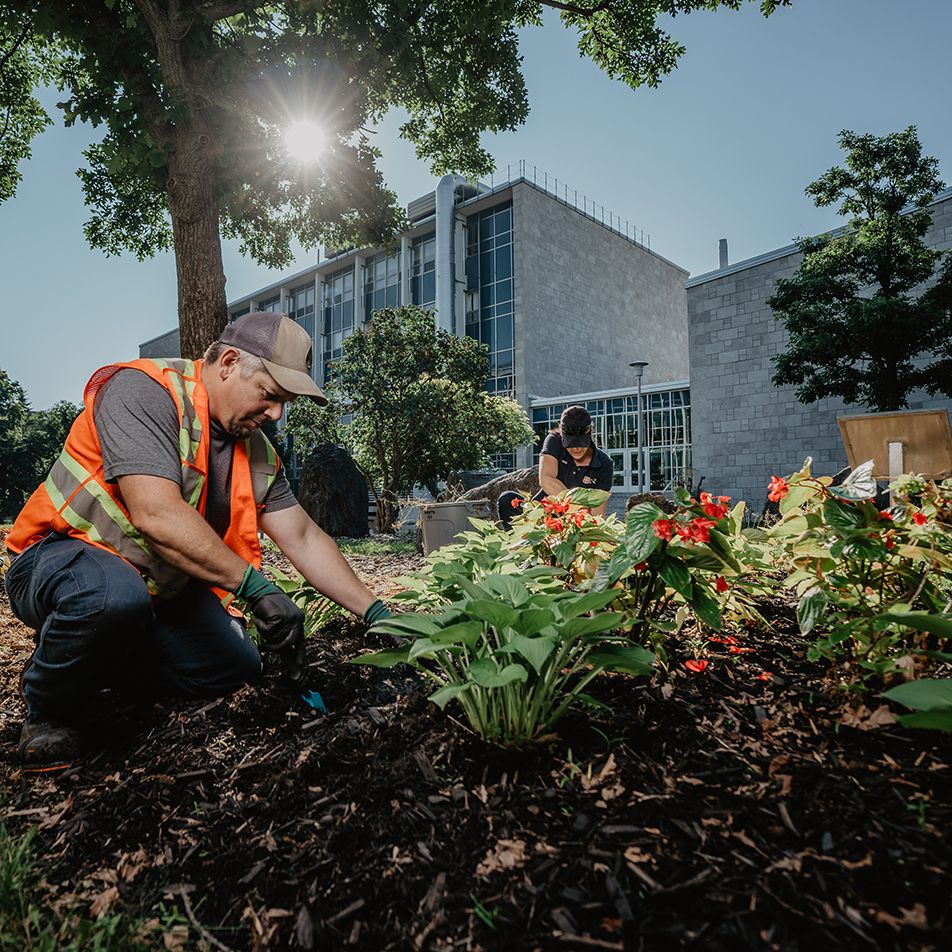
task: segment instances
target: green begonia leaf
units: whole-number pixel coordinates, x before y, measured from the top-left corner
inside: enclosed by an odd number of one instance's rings
[[[626,519],[626,545],[628,557],[631,564],[636,564],[646,559],[657,547],[661,541],[651,528],[655,521],[664,517],[664,513],[655,505],[649,502],[644,502],[632,508]]]

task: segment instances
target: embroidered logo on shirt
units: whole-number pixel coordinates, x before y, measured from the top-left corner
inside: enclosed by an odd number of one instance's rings
[[[594,477],[587,475],[582,478],[582,484],[590,484],[595,482]]]

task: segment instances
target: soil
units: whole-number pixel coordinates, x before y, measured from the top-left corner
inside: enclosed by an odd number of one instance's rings
[[[160,901],[188,912],[190,935],[166,936],[166,948],[423,950],[476,949],[738,950],[949,949],[952,932],[952,736],[901,729],[878,697],[850,709],[826,681],[827,666],[808,662],[787,603],[761,605],[775,627],[738,636],[749,652],[733,655],[712,643],[709,668],[695,675],[682,666],[692,653],[684,641],[671,647],[671,675],[646,681],[613,674],[595,682],[592,692],[608,708],[571,715],[548,742],[515,753],[488,748],[455,718],[427,703],[425,690],[411,669],[383,670],[343,663],[375,642],[360,626],[338,619],[309,644],[309,664],[330,711],[323,717],[280,694],[276,677],[215,702],[172,702],[110,714],[97,733],[100,749],[59,775],[27,775],[18,770],[14,752],[23,711],[15,683],[33,642],[0,595],[0,644],[3,817],[11,833],[36,825],[44,903],[88,909],[88,916],[120,911],[149,917]],[[421,563],[414,557],[354,556],[354,564],[379,592],[394,593],[393,576]]]

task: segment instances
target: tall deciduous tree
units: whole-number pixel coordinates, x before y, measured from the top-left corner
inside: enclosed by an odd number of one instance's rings
[[[774,384],[796,384],[798,400],[807,403],[831,396],[881,412],[907,407],[909,393],[918,389],[952,396],[952,255],[928,247],[923,239],[932,221],[928,206],[942,187],[936,158],[923,156],[915,126],[903,131],[882,137],[842,132],[838,141],[847,154],[845,165],[828,171],[805,189],[819,207],[839,203],[839,212],[850,219],[842,233],[797,240],[805,258],[794,278],[780,280],[768,304],[790,333],[788,350],[775,357]],[[935,283],[924,292],[918,289],[935,275]]]
[[[267,266],[284,267],[291,263],[291,243],[378,243],[390,238],[403,217],[375,166],[378,155],[367,128],[395,106],[408,113],[401,131],[436,172],[454,171],[478,177],[492,169],[491,159],[479,141],[480,132],[513,130],[529,112],[516,35],[520,28],[541,24],[544,7],[557,8],[564,24],[579,34],[579,50],[612,76],[632,86],[655,85],[676,66],[684,48],[658,25],[658,19],[699,9],[740,8],[746,0],[300,0],[264,4],[239,0],[0,0],[2,42],[11,47],[28,24],[32,49],[58,52],[54,76],[33,68],[34,82],[54,81],[64,91],[67,124],[79,119],[106,127],[104,138],[85,153],[89,165],[80,172],[91,215],[85,231],[90,244],[112,254],[127,249],[142,257],[175,248],[182,354],[196,357],[227,321],[220,236],[239,238],[242,250]],[[320,160],[303,164],[290,157],[281,136],[288,125],[305,117],[320,123],[328,140]],[[23,156],[44,115],[35,113],[16,124],[22,140],[9,140],[9,156]],[[29,82],[0,82],[0,107],[21,101]],[[760,0],[765,16],[791,0]]]
[[[377,494],[380,529],[388,532],[399,511],[398,499],[418,485],[426,485],[447,477],[451,471],[484,466],[489,455],[507,452],[536,439],[524,411],[512,399],[489,395],[484,390],[488,367],[487,348],[470,337],[459,337],[435,328],[434,313],[412,306],[376,311],[370,324],[344,341],[342,357],[332,366],[333,382],[326,389],[330,405],[318,410],[311,401],[297,400],[290,409],[287,428],[302,456],[316,443],[331,441],[352,447],[356,461]]]

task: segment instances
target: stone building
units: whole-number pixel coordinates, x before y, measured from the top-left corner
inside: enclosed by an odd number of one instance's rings
[[[666,489],[690,464],[690,402],[687,396],[688,334],[685,283],[689,273],[649,249],[650,239],[614,214],[531,166],[520,163],[499,183],[472,185],[455,176],[445,176],[434,190],[407,205],[410,226],[391,255],[381,247],[330,251],[318,264],[229,302],[231,319],[253,310],[284,311],[308,330],[314,340],[315,378],[321,384],[327,368],[340,355],[342,341],[381,307],[411,303],[435,309],[438,325],[456,334],[468,334],[487,344],[490,356],[489,392],[514,396],[542,435],[567,403],[584,402],[593,411],[600,444],[613,455],[618,489],[629,490],[638,486],[635,416],[637,397],[630,362],[637,359],[649,362],[643,380],[645,478],[656,489]],[[179,352],[178,331],[171,331],[141,345],[140,356],[168,356]],[[495,461],[506,467],[530,465],[535,457],[531,446]]]
[[[832,398],[805,405],[796,399],[794,386],[777,387],[770,381],[775,369],[771,358],[787,349],[788,334],[767,305],[779,279],[793,277],[802,262],[802,254],[793,245],[690,279],[687,283],[694,476],[705,476],[705,489],[747,500],[753,506],[763,505],[770,476],[787,474],[798,469],[807,456],[814,458],[814,472],[832,474],[848,464],[836,420],[838,416],[866,413],[865,409]],[[934,220],[925,240],[932,248],[952,249],[952,188],[939,194],[930,209]],[[918,392],[910,402],[910,409],[952,408],[950,401]]]

